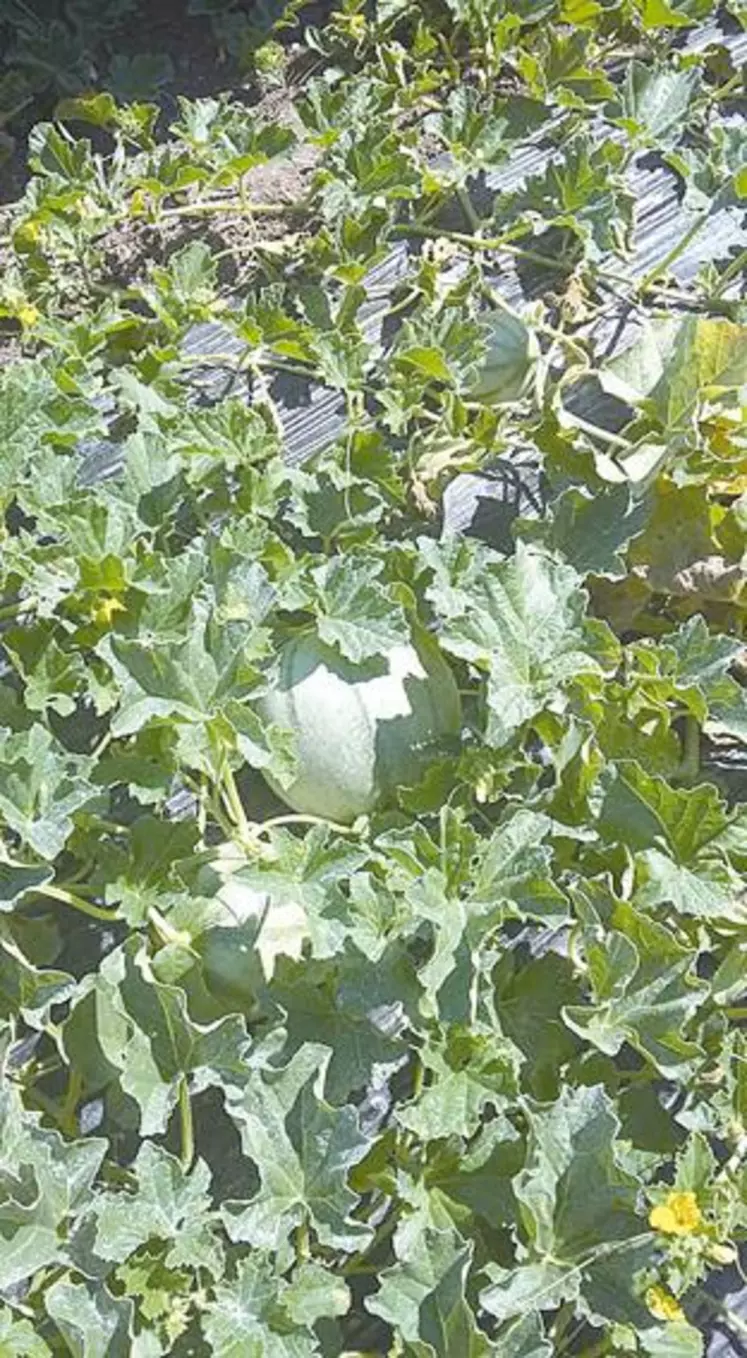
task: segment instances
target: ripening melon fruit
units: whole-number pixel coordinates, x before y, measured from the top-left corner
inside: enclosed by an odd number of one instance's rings
[[[385,656],[354,665],[309,632],[288,642],[282,653],[277,685],[257,706],[261,718],[293,732],[299,772],[291,786],[285,788],[268,776],[269,785],[295,811],[345,823],[371,811],[378,802],[391,798],[396,788],[417,783],[433,754],[443,749],[446,738],[458,736],[461,725],[460,699],[453,675],[433,638],[423,633],[415,643],[394,646]]]

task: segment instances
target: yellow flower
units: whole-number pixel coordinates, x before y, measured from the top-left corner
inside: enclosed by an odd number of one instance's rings
[[[666,1289],[658,1284],[647,1289],[645,1296],[645,1301],[649,1310],[657,1319],[670,1322],[676,1322],[685,1320],[685,1314],[675,1297]]]
[[[18,319],[25,328],[29,328],[36,324],[39,318],[39,310],[32,304],[23,304],[18,309],[16,314]]]
[[[688,1235],[697,1232],[702,1225],[703,1219],[694,1193],[690,1192],[670,1191],[664,1202],[653,1207],[649,1214],[649,1224],[654,1230],[673,1235]]]
[[[126,612],[125,605],[115,596],[103,596],[94,607],[92,611],[92,618],[94,622],[100,625],[110,626],[114,615],[118,612]]]
[[[345,16],[344,22],[349,34],[353,40],[357,41],[365,38],[368,28],[367,21],[364,15],[360,14]]]

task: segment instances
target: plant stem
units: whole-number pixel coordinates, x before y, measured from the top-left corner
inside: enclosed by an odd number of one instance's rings
[[[147,919],[164,945],[176,945],[197,956],[191,945],[191,935],[186,931],[176,930],[162,914],[152,905],[147,912]]]
[[[473,232],[477,232],[481,229],[482,225],[481,221],[476,212],[468,189],[462,185],[459,185],[456,190],[457,197],[465,217]]]
[[[628,439],[589,422],[574,414],[572,418],[573,427],[579,429],[597,439],[612,446],[628,451],[633,446]]]
[[[339,833],[347,834],[356,833],[355,826],[344,825],[315,815],[289,814],[271,818],[263,822],[255,824],[252,828],[253,836],[259,836],[276,827],[290,825],[319,825]]]
[[[299,1262],[307,1261],[310,1257],[310,1246],[308,1220],[305,1213],[297,1228],[296,1235],[296,1254]]]
[[[747,268],[747,246],[729,264],[720,278],[717,285],[710,295],[711,300],[718,300],[723,294],[733,280],[743,271]]]
[[[193,1116],[187,1075],[183,1074],[180,1079],[179,1092],[180,1142],[181,1147],[180,1158],[183,1169],[187,1171],[191,1168],[195,1152]]]
[[[722,85],[713,90],[710,96],[712,100],[719,100],[727,98],[743,85],[744,75],[742,70],[738,70],[731,78]]]
[[[226,213],[251,217],[260,215],[269,216],[304,215],[308,209],[304,204],[249,202],[231,199],[216,199],[184,204],[161,210],[155,224],[164,219]]]
[[[116,911],[102,908],[85,900],[77,894],[51,884],[46,884],[34,888],[34,893],[50,897],[67,905],[92,918],[108,922],[117,921]]]
[[[76,1119],[76,1111],[83,1089],[83,1082],[82,1075],[77,1069],[73,1069],[70,1073],[65,1099],[61,1107],[59,1120],[61,1129],[72,1138],[76,1137],[78,1130]]]
[[[510,244],[499,237],[479,237],[461,232],[449,230],[435,230],[411,224],[397,228],[399,234],[420,236],[430,239],[447,239],[474,251],[503,252],[514,257],[524,259],[555,272],[564,271],[568,263],[561,258],[553,259],[532,250]]]
[[[712,213],[712,207],[710,207],[698,215],[688,228],[662,259],[649,270],[638,282],[635,289],[638,295],[643,293],[682,256],[687,247],[705,225]]]
[[[578,342],[563,331],[543,322],[538,327],[540,333],[547,336],[566,349],[569,354],[575,358],[578,365],[582,370],[588,370],[591,365],[589,356]]]
[[[680,772],[682,777],[687,781],[693,783],[697,780],[700,766],[700,727],[696,718],[690,714],[685,716],[684,735],[684,754]]]
[[[224,762],[221,780],[224,803],[236,828],[242,838],[249,840],[252,836],[250,828],[238,790],[234,775],[227,760]]]
[[[271,371],[279,371],[313,380],[316,375],[314,368],[291,363],[283,359],[272,356],[265,356],[257,360],[256,366],[261,369],[267,369]]]
[[[722,1303],[703,1289],[699,1287],[695,1289],[698,1300],[731,1331],[733,1336],[737,1336],[743,1343],[747,1339],[747,1323],[739,1316],[737,1312]]]
[[[91,753],[91,759],[98,760],[112,742],[114,738],[111,727],[109,726]]]

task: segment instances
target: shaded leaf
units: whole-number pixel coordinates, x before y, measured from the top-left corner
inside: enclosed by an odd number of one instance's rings
[[[124,1358],[131,1353],[130,1338],[131,1304],[120,1298],[116,1299],[101,1285],[59,1279],[45,1293],[45,1308],[62,1334],[73,1358]]]

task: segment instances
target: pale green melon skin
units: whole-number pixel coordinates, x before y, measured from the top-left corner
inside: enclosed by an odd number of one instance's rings
[[[534,379],[540,351],[536,338],[519,317],[503,308],[486,317],[489,338],[488,351],[482,368],[470,393],[471,399],[487,405],[498,405],[518,400],[527,393]]]
[[[270,787],[295,811],[347,824],[371,810],[398,787],[417,781],[425,766],[424,747],[461,732],[461,704],[454,677],[433,639],[424,634],[417,644],[396,646],[386,656],[360,666],[352,665],[311,633],[289,642],[281,657],[279,685],[256,706],[261,719],[293,731],[300,772],[295,782],[286,789],[266,774]]]

